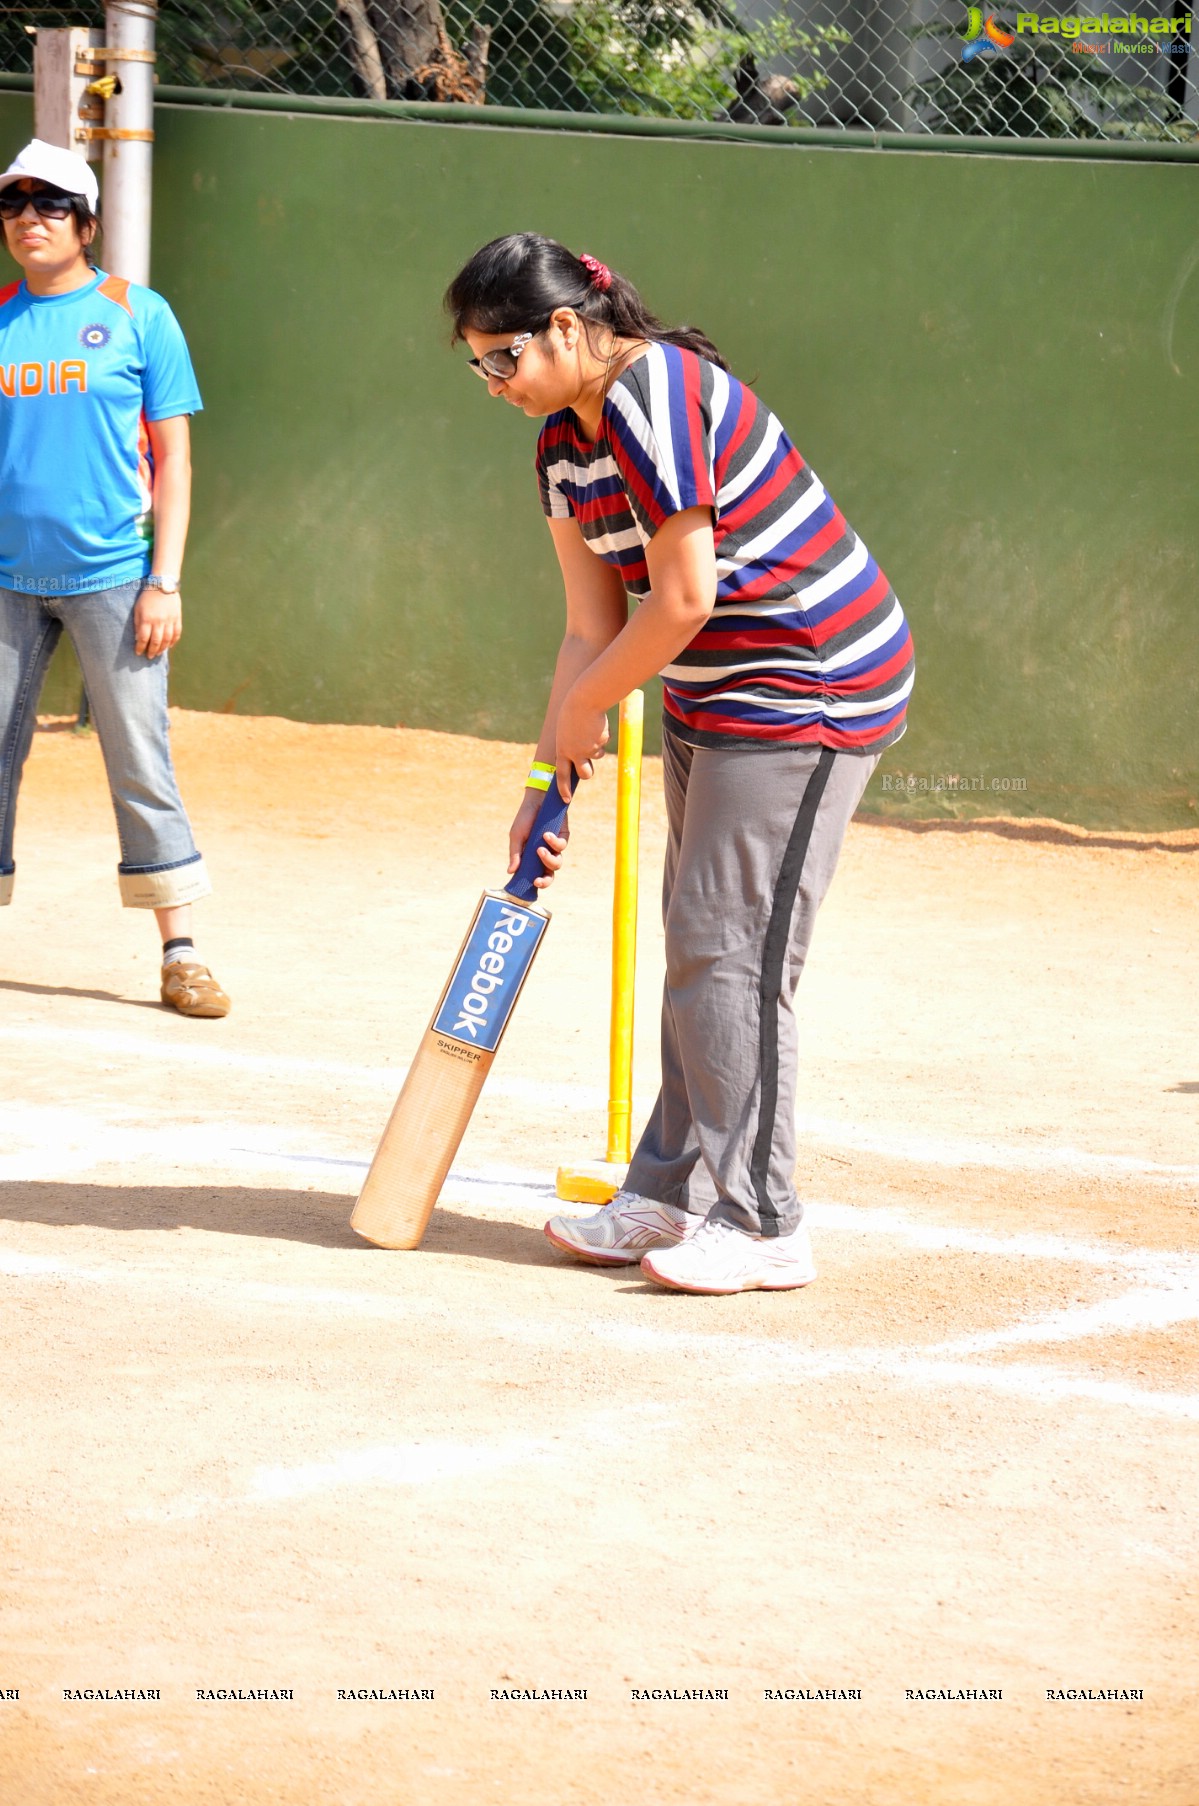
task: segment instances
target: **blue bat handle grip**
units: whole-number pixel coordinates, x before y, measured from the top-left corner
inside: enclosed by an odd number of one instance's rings
[[[545,875],[545,868],[537,853],[547,832],[559,835],[565,823],[569,805],[562,800],[555,777],[551,782],[529,835],[517,871],[505,879],[501,888],[514,898],[525,902],[534,900],[538,893],[533,882],[534,878]],[[579,781],[578,775],[572,766],[571,775],[572,796]]]

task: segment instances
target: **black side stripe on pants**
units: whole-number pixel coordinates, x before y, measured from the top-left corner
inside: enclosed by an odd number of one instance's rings
[[[778,1211],[768,1195],[769,1167],[778,1102],[778,1010],[795,903],[815,821],[837,751],[825,746],[805,788],[776,882],[771,914],[765,938],[759,982],[760,1086],[759,1122],[751,1158],[750,1176],[761,1217],[763,1237],[778,1235]]]

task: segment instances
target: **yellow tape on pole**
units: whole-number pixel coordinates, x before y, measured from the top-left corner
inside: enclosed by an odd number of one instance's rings
[[[638,689],[620,703],[619,720],[615,869],[614,890],[607,1161],[627,1164],[630,1158],[634,1007],[638,897],[638,854],[644,694]]]

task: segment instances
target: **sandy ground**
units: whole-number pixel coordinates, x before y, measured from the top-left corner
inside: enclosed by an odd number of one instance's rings
[[[550,932],[422,1251],[387,1255],[348,1231],[350,1203],[480,888],[502,879],[504,834],[528,750],[400,730],[318,727],[178,713],[174,733],[182,784],[219,889],[198,913],[198,943],[236,1002],[225,1022],[187,1022],[159,1008],[152,919],[117,907],[114,840],[96,742],[51,723],[37,737],[20,809],[15,905],[0,918],[0,1268],[4,1289],[0,1795],[23,1806],[307,1802],[354,1806],[659,1802],[805,1806],[1196,1806],[1199,1485],[1199,1065],[1195,919],[1199,835],[1083,834],[1040,824],[854,825],[802,985],[801,1170],[822,1278],[808,1292],[706,1300],[574,1265],[541,1237],[557,1164],[603,1151],[613,760],[580,802]],[[662,819],[656,764],[647,760],[637,1072],[644,1104],[655,1086]],[[84,1690],[159,1689],[159,1699],[64,1698]],[[503,1698],[531,1690],[585,1690],[586,1698]],[[634,1688],[710,1696],[634,1700]],[[220,1689],[288,1698],[197,1698]]]

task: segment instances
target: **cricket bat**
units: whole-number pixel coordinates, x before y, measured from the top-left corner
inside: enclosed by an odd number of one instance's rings
[[[351,1218],[351,1227],[363,1238],[382,1247],[411,1250],[418,1247],[496,1055],[496,1051],[548,925],[549,916],[532,881],[545,872],[537,853],[546,833],[560,834],[568,811],[555,782],[550,785],[526,843],[519,867],[500,890],[485,890],[398,1097]]]

